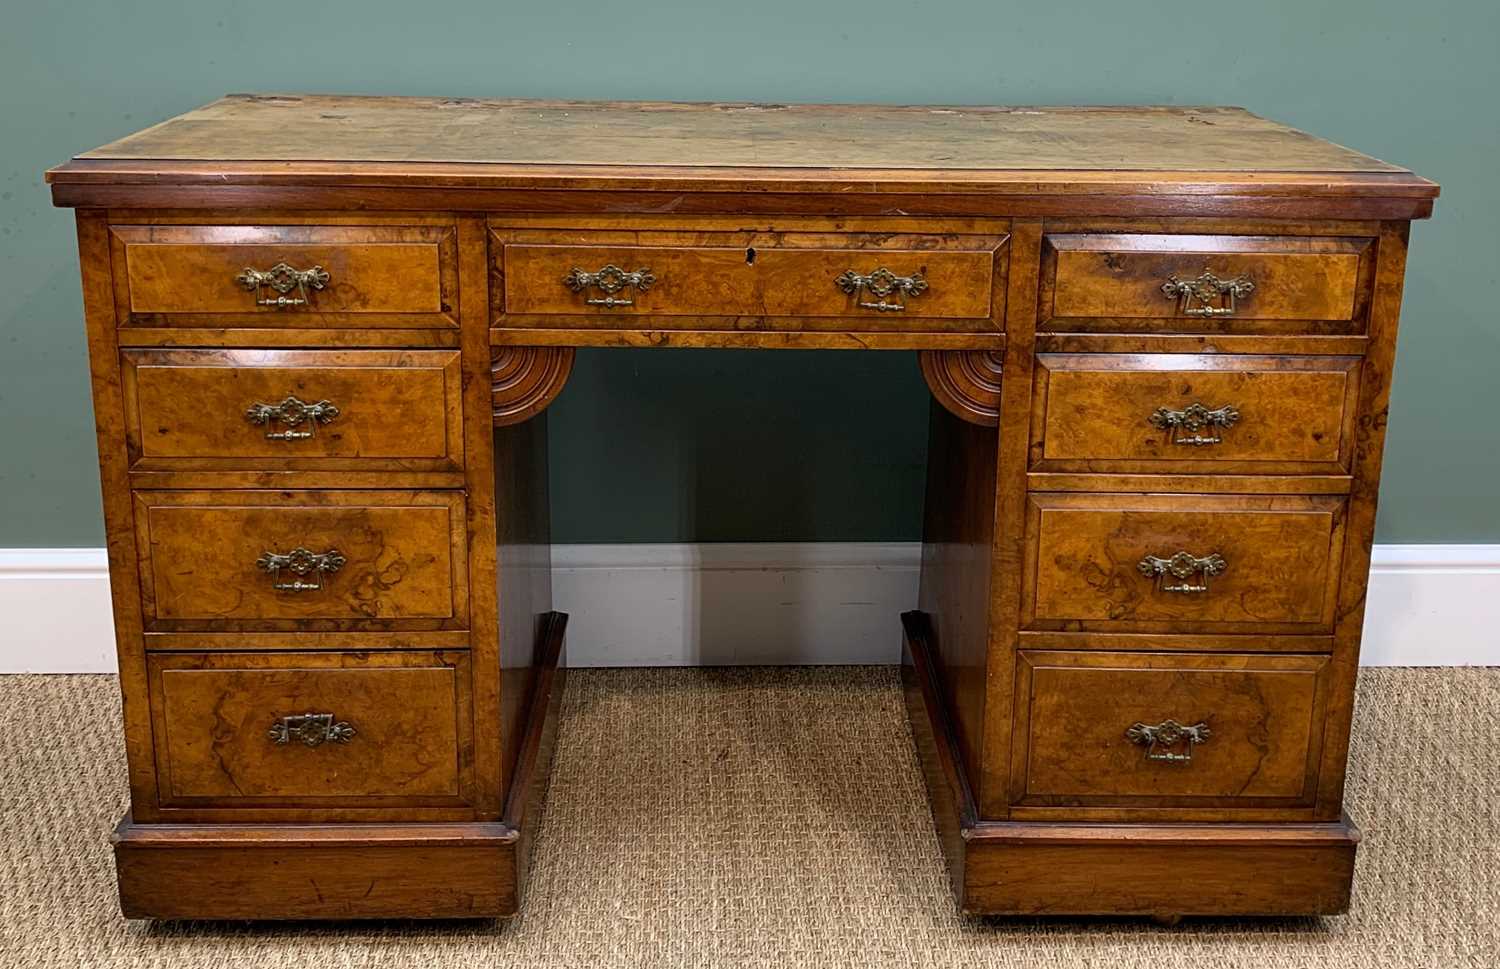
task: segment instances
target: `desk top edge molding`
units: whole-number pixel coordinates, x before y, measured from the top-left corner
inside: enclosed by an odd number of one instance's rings
[[[1210,198],[1220,200],[1214,213],[1231,214],[1225,203],[1276,200],[1276,215],[1296,210],[1297,200],[1384,200],[1386,206],[1372,218],[1420,218],[1428,214],[1439,186],[1401,168],[1233,108],[1039,108],[631,103],[235,94],[79,156],[46,173],[58,205],[85,206],[169,205],[172,195],[191,208],[183,187],[217,190],[217,204],[317,203],[342,208],[354,203],[331,190],[384,190],[362,204],[400,203],[411,198],[392,191],[420,189],[439,208],[443,189],[666,192],[748,196],[773,194],[966,195],[988,200],[1110,195],[1138,198],[1141,211],[1190,215]]]

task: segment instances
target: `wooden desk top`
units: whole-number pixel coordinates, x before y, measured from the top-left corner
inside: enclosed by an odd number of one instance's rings
[[[1009,194],[1094,194],[1098,193],[1336,195],[1433,198],[1438,187],[1401,168],[1232,107],[957,107],[573,102],[315,95],[232,95],[87,153],[47,173],[51,183],[267,183],[522,187],[610,187],[738,191],[752,183],[767,191],[804,191],[848,187],[872,191],[1003,191]]]

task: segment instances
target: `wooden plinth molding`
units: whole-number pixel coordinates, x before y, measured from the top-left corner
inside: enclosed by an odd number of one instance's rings
[[[571,373],[575,352],[573,348],[514,346],[498,346],[491,349],[493,421],[496,426],[507,426],[523,422],[544,410],[561,391]]]
[[[919,353],[920,366],[929,389],[942,406],[960,419],[982,426],[998,427],[1001,383],[1001,353],[990,350],[932,350]]]

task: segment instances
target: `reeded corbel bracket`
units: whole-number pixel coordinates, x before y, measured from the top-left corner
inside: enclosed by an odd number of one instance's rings
[[[919,363],[928,387],[938,402],[948,411],[963,420],[981,426],[998,426],[1001,384],[1001,353],[993,350],[932,350],[919,352]]]
[[[493,423],[497,426],[507,426],[521,423],[544,410],[561,391],[571,373],[575,352],[573,348],[515,346],[499,346],[491,349]]]

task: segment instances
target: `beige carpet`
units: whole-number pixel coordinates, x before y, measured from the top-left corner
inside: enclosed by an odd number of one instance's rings
[[[1500,967],[1500,670],[1374,670],[1362,675],[1348,803],[1365,833],[1351,915],[1326,920],[1190,921],[1170,930],[1131,920],[985,920],[955,915],[927,810],[894,670],[886,668],[590,671],[573,674],[566,694],[558,759],[524,915],[513,923],[128,924],[117,914],[106,835],[125,803],[115,683],[104,676],[0,676],[0,966],[9,967],[445,967],[912,967],[1257,967]]]

